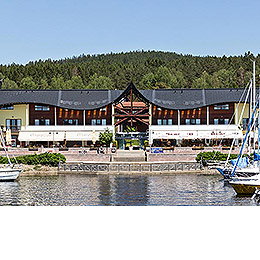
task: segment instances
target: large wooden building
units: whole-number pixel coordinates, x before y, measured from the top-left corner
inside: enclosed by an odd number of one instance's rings
[[[125,148],[126,140],[130,139],[139,140],[141,146],[146,138],[150,144],[169,142],[174,145],[184,141],[190,143],[201,141],[211,143],[220,139],[230,140],[234,138],[238,140],[243,138],[243,130],[248,122],[249,114],[248,104],[242,115],[242,123],[238,124],[242,109],[241,97],[244,89],[174,89],[140,90],[131,82],[125,90],[4,90],[0,90],[0,125],[4,132],[10,129],[14,145],[19,145],[23,146],[31,144],[38,145],[49,145],[84,146],[97,141],[100,132],[107,128],[113,133],[121,148]]]

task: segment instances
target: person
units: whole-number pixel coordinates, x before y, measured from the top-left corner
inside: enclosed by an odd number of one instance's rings
[[[100,146],[99,151],[100,153],[104,154],[104,151],[102,146]]]

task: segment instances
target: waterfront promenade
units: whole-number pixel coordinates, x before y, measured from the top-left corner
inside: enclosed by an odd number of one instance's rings
[[[139,151],[125,151],[119,150],[113,154],[109,148],[105,148],[103,153],[98,154],[96,150],[90,150],[86,148],[71,148],[67,149],[51,148],[36,149],[20,148],[9,148],[9,156],[16,156],[36,153],[38,154],[43,152],[60,153],[66,157],[66,163],[62,164],[58,167],[36,166],[23,165],[23,175],[51,175],[76,173],[83,174],[172,174],[184,172],[188,172],[204,174],[216,174],[217,172],[204,167],[199,163],[197,163],[195,159],[198,153],[202,151],[213,151],[213,147],[205,148],[202,150],[196,150],[189,147],[175,147],[175,150],[166,150],[160,154],[154,154],[149,152]],[[225,153],[229,151],[220,148],[217,150]],[[0,155],[5,156],[4,151],[0,151]],[[238,149],[233,151],[238,154]]]

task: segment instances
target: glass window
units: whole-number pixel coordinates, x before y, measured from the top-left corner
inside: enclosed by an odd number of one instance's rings
[[[35,105],[35,111],[49,111],[50,109],[50,107],[49,106],[39,105]]]
[[[162,125],[162,119],[157,119],[157,123],[158,125]]]
[[[214,110],[229,110],[229,104],[221,104],[219,105],[214,105]]]
[[[185,122],[186,125],[190,125],[190,119],[186,119]]]
[[[91,125],[96,125],[96,119],[92,119],[91,121]]]
[[[196,119],[196,125],[200,125],[201,121],[200,119]]]
[[[247,118],[243,118],[242,123],[243,130],[246,130],[247,128],[249,119]]]
[[[224,119],[222,118],[221,117],[218,121],[218,123],[222,125],[223,123],[224,125]]]
[[[106,119],[102,119],[102,125],[106,125]]]
[[[172,125],[173,123],[172,119],[168,119],[168,125]]]
[[[196,121],[195,119],[191,119],[191,125],[195,125]]]
[[[167,125],[167,119],[163,119],[163,125]]]
[[[223,104],[222,106],[222,110],[229,110],[229,104]]]
[[[97,119],[96,122],[97,125],[101,125],[101,120],[99,119]]]
[[[35,119],[35,125],[39,125],[39,119]]]
[[[9,129],[10,129],[11,121],[12,120],[8,119],[6,121],[6,128]]]
[[[14,106],[12,105],[5,105],[7,106],[2,106],[0,109],[3,110],[13,110],[14,108]]]
[[[106,107],[102,108],[101,107],[100,111],[106,111]]]
[[[218,119],[214,119],[214,125],[218,125]]]
[[[50,119],[45,119],[45,125],[50,125]]]
[[[224,124],[227,124],[225,125],[229,124],[229,119],[224,119]]]
[[[6,119],[6,127],[7,129],[11,129],[13,131],[21,130],[21,119]]]

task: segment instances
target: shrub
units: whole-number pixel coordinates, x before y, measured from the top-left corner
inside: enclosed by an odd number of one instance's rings
[[[46,152],[46,153],[29,155],[15,157],[17,158],[10,158],[10,159],[12,163],[16,163],[16,161],[20,164],[35,165],[47,165],[51,166],[56,167],[59,165],[59,162],[66,162],[66,160],[65,156],[59,153],[52,153]],[[6,157],[4,157],[0,156],[0,164],[8,164],[8,161]]]
[[[209,151],[211,152],[201,152],[197,155],[196,160],[198,162],[202,161],[203,164],[206,164],[207,161],[213,161],[211,160],[218,161],[226,161],[228,156],[228,154],[224,154],[218,151],[216,152]],[[229,159],[235,159],[239,156],[236,154],[231,154]]]

